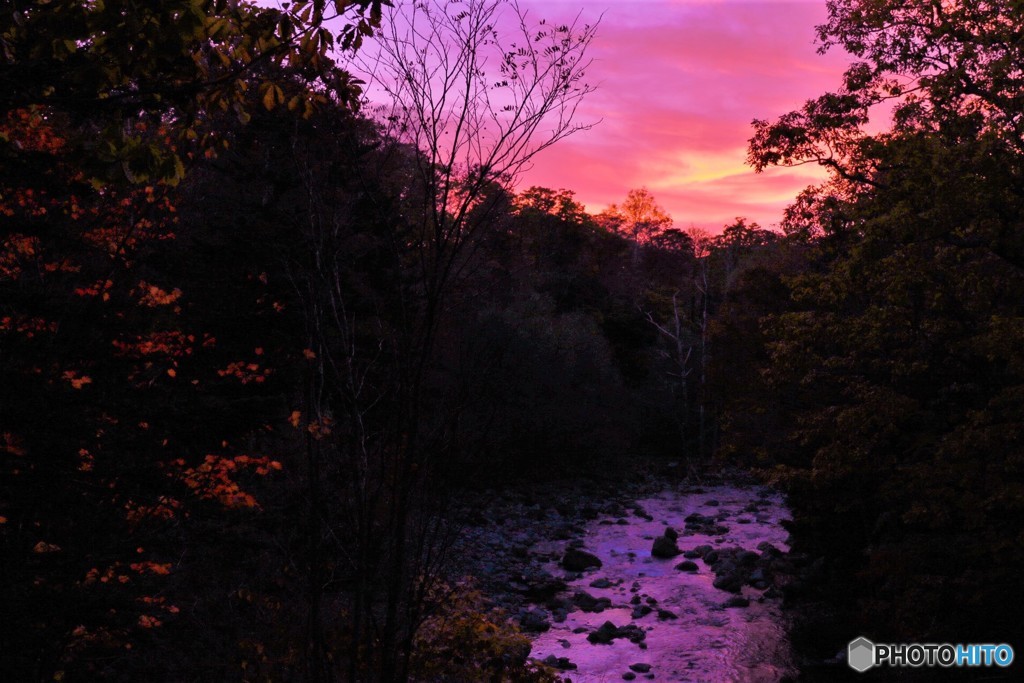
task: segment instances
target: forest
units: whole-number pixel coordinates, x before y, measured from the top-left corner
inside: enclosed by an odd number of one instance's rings
[[[857,635],[888,643],[1005,643],[1022,648],[1020,573],[1024,560],[1024,3],[1013,0],[920,2],[830,0],[820,43],[856,56],[840,84],[788,114],[753,121],[747,162],[757,170],[819,164],[829,178],[795,197],[777,231],[740,217],[717,233],[679,229],[646,188],[633,188],[601,213],[589,213],[570,188],[517,187],[520,170],[591,124],[576,119],[597,25],[527,23],[500,35],[494,17],[502,0],[425,0],[403,15],[383,0],[299,0],[274,8],[224,0],[13,0],[0,13],[0,650],[0,679],[18,681],[553,681],[568,673],[531,657],[526,627],[497,608],[463,571],[457,549],[467,502],[535,486],[603,486],[652,473],[671,486],[738,472],[786,494],[790,551],[800,569],[780,588],[797,667],[789,680],[836,680],[851,673],[837,655]],[[875,679],[932,680],[964,671],[871,671]],[[359,59],[374,65],[376,82],[353,75]]]

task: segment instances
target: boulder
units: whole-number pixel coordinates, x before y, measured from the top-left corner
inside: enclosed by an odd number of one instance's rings
[[[646,638],[646,632],[638,626],[631,624],[621,627],[617,627],[610,621],[606,621],[603,625],[588,635],[587,640],[594,644],[610,644],[614,639],[625,638],[634,643],[642,645],[642,641]]]
[[[573,597],[573,602],[581,611],[589,613],[599,613],[610,607],[612,601],[608,598],[597,598],[586,592],[582,591],[577,591]]]
[[[520,625],[523,631],[530,633],[541,633],[550,629],[549,614],[545,611],[541,609],[532,609],[520,615]]]
[[[728,592],[739,593],[745,582],[742,576],[734,573],[728,573],[717,575],[713,582],[713,586],[717,589],[723,590]]]
[[[561,560],[561,566],[567,570],[572,571],[583,571],[591,567],[596,568],[602,567],[602,562],[597,556],[593,554],[578,548],[568,548],[563,556]]]
[[[578,668],[576,664],[572,662],[566,657],[557,657],[554,655],[550,655],[543,660],[542,660],[545,665],[560,670],[574,670]]]
[[[682,553],[677,544],[675,539],[670,538],[666,536],[662,536],[654,539],[651,554],[654,557],[668,559],[675,557]]]

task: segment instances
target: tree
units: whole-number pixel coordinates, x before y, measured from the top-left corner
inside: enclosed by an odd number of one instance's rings
[[[646,188],[630,189],[625,200],[621,205],[613,204],[605,211],[617,225],[616,228],[638,244],[647,243],[662,233],[672,225],[672,219],[656,201],[652,194]]]
[[[253,450],[266,446],[279,371],[271,345],[254,345],[246,332],[254,319],[280,319],[265,295],[250,296],[263,285],[257,274],[216,289],[187,268],[210,254],[197,245],[184,256],[177,190],[186,166],[224,151],[223,111],[239,126],[255,112],[280,109],[300,118],[337,102],[354,107],[354,84],[324,56],[333,38],[324,26],[326,3],[294,3],[284,12],[219,1],[148,3],[59,0],[45,3],[14,2],[0,17],[0,342],[0,431],[4,461],[2,535],[5,602],[15,611],[0,633],[4,673],[20,680],[203,677],[246,666],[245,643],[209,626],[225,603],[250,614],[250,636],[266,627],[266,619],[220,588],[239,577],[230,561],[221,562],[216,580],[196,581],[207,546],[195,537],[230,538],[260,511],[257,480],[277,476],[281,463]],[[339,38],[351,47],[378,19],[379,2],[336,4],[356,17]],[[232,514],[246,523],[225,532]],[[187,613],[175,604],[184,594],[191,605]],[[262,650],[265,630],[249,644]]]
[[[1009,579],[1011,567],[1023,562],[1020,445],[1008,436],[1018,430],[1021,389],[1019,330],[1023,322],[1021,279],[1024,269],[1023,123],[1024,83],[1019,72],[1022,7],[1016,2],[899,3],[834,0],[819,34],[826,49],[837,44],[865,60],[849,68],[842,87],[773,122],[757,121],[749,152],[755,166],[819,163],[833,170],[830,183],[804,193],[788,216],[792,241],[805,240],[807,263],[803,273],[781,279],[790,300],[763,320],[765,364],[761,374],[788,409],[778,423],[793,443],[772,455],[792,488],[795,513],[794,544],[825,556],[827,571],[818,598],[838,585],[854,587],[840,607],[842,633],[821,629],[825,651],[855,630],[884,619],[893,638],[1020,633],[1006,597],[1020,592]],[[892,125],[882,133],[864,133],[864,123],[885,102],[892,105]],[[948,609],[949,595],[960,595],[956,611]],[[841,524],[845,532],[840,542],[834,531]]]
[[[67,116],[70,141],[95,178],[140,182],[181,179],[187,141],[203,134],[200,125],[204,111],[233,110],[243,122],[247,117],[245,92],[252,84],[259,89],[263,107],[283,106],[308,112],[324,97],[315,87],[285,100],[280,81],[269,75],[254,83],[246,76],[264,64],[303,70],[315,81],[322,73],[336,39],[323,22],[338,17],[348,18],[337,36],[341,48],[356,47],[380,20],[382,0],[293,2],[281,11],[221,0],[175,0],[155,4],[130,0],[56,0],[44,4],[17,1],[0,18],[0,84],[0,113],[37,107],[47,116]],[[354,102],[358,89],[345,77],[320,83],[345,101]],[[161,122],[174,124],[169,130],[174,143],[167,138],[149,139],[132,124]],[[4,165],[12,164],[19,154],[5,138],[0,149]],[[208,148],[218,141],[206,139]]]
[[[351,678],[362,668],[381,680],[406,679],[417,628],[424,618],[424,597],[435,589],[443,529],[427,503],[443,489],[431,486],[432,476],[454,441],[460,403],[444,381],[437,343],[450,309],[451,289],[463,277],[482,236],[512,200],[502,184],[511,182],[535,154],[584,127],[573,120],[578,103],[592,89],[583,80],[593,25],[533,26],[518,5],[483,0],[462,3],[438,1],[412,4],[389,12],[377,37],[375,58],[359,58],[371,91],[389,100],[378,109],[384,140],[378,161],[380,185],[398,184],[393,195],[378,196],[369,182],[358,203],[374,218],[360,225],[350,219],[343,204],[327,201],[323,175],[331,165],[310,149],[303,173],[309,211],[304,229],[311,256],[296,273],[297,288],[303,294],[310,351],[316,358],[305,418],[324,436],[309,446],[310,473],[316,482],[310,498],[329,507],[340,485],[349,489],[343,522],[357,533],[351,548],[353,580]],[[366,279],[354,276],[363,266],[350,262],[353,245],[378,266]],[[361,290],[361,282],[379,283],[377,292]],[[505,7],[512,11],[508,25],[498,16]],[[316,480],[317,474],[329,471],[338,476]]]

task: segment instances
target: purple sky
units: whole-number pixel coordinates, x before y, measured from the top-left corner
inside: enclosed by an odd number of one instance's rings
[[[646,186],[682,229],[694,225],[715,232],[741,215],[768,227],[778,223],[783,209],[802,188],[823,176],[817,168],[773,169],[759,175],[744,164],[752,118],[771,118],[799,107],[805,100],[837,87],[849,56],[835,49],[825,56],[817,55],[814,28],[826,18],[825,0],[581,0],[519,0],[534,18],[568,19],[581,11],[583,21],[594,22],[604,13],[590,55],[595,59],[587,80],[600,86],[581,106],[581,120],[602,122],[540,154],[518,185],[521,189],[534,185],[571,189],[592,213],[624,198],[630,188]]]

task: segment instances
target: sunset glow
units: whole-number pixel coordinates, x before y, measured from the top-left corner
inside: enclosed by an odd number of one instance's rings
[[[771,118],[799,107],[806,99],[835,88],[850,56],[838,50],[819,56],[813,28],[825,19],[825,0],[756,1],[670,0],[581,3],[577,0],[524,0],[533,17],[567,21],[579,14],[583,22],[601,21],[591,54],[594,60],[587,79],[599,87],[581,107],[580,120],[597,124],[542,153],[519,183],[520,188],[536,185],[573,190],[591,212],[621,200],[629,189],[646,185],[673,217],[678,227],[696,226],[715,232],[739,215],[769,227],[779,222],[783,209],[801,189],[823,176],[817,167],[770,170],[758,175],[744,163],[752,118]]]

